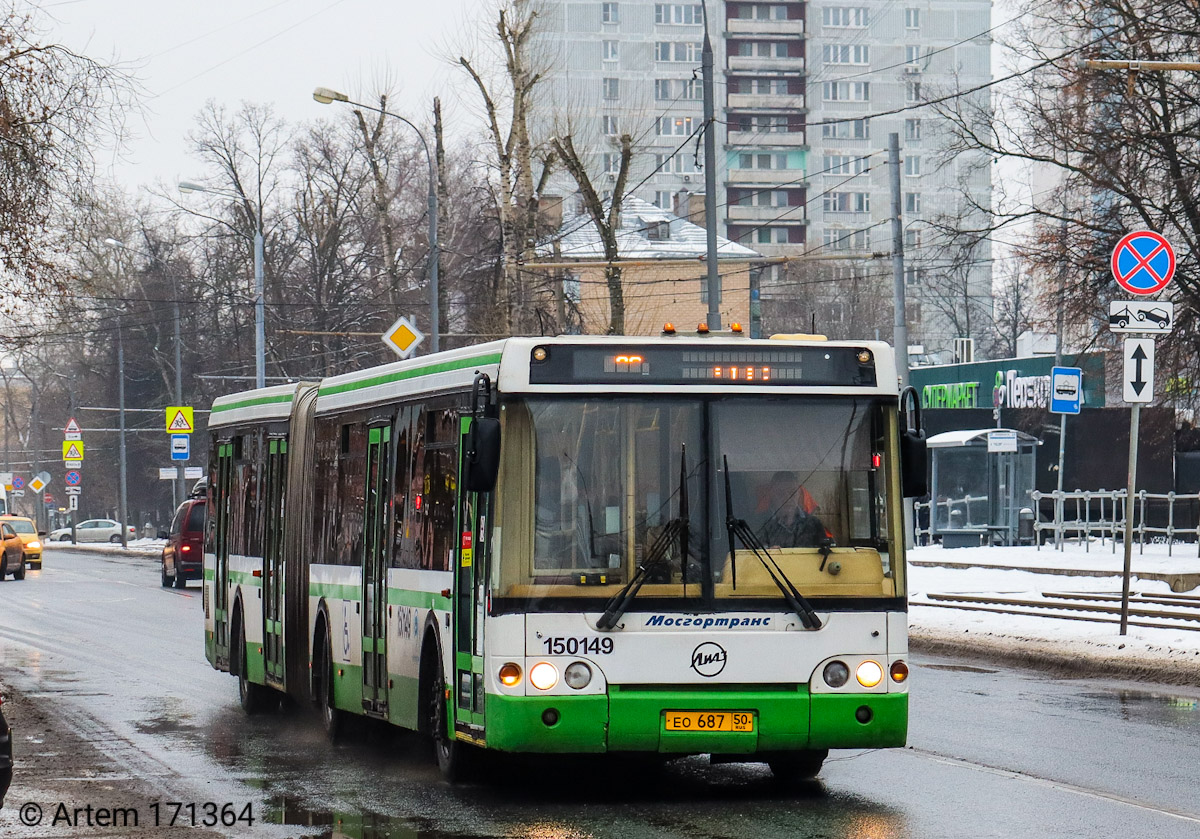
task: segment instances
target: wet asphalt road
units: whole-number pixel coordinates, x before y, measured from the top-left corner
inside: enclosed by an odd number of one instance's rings
[[[43,571],[0,584],[0,681],[95,744],[120,767],[105,795],[119,803],[122,779],[160,792],[165,799],[252,803],[261,822],[228,830],[230,836],[486,837],[863,837],[871,839],[946,837],[1196,837],[1200,828],[1200,690],[1069,680],[963,660],[915,658],[909,749],[872,752],[834,752],[817,782],[796,787],[780,785],[760,765],[710,765],[703,759],[687,759],[656,767],[576,761],[507,761],[488,764],[489,784],[450,787],[442,782],[421,739],[382,726],[361,724],[338,747],[327,747],[314,716],[301,709],[248,719],[237,707],[235,680],[210,669],[204,658],[199,588],[161,590],[156,561],[50,550]],[[19,775],[0,820],[3,835],[28,836],[11,816],[22,792]],[[145,828],[128,836],[155,835]]]

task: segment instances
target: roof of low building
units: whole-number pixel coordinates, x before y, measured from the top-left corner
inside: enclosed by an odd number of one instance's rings
[[[703,258],[707,252],[707,234],[705,229],[639,198],[627,196],[622,203],[621,226],[618,232],[618,251],[621,259],[672,259]],[[604,249],[596,226],[587,213],[566,216],[554,237],[540,245],[537,250],[539,257],[566,260],[604,260]],[[718,235],[718,259],[754,259],[760,256],[757,252]],[[557,240],[558,252],[553,245]]]

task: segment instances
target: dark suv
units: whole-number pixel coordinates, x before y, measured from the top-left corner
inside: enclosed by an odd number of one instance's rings
[[[0,808],[3,807],[4,799],[11,783],[13,771],[13,758],[11,730],[5,720],[3,713],[3,700],[0,696]]]
[[[189,498],[179,506],[173,519],[168,536],[168,542],[162,552],[161,583],[164,588],[173,584],[177,588],[184,588],[188,579],[203,579],[203,554],[206,502],[203,498]]]

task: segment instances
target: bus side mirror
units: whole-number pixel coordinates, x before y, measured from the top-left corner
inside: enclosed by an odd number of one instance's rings
[[[900,441],[900,455],[902,495],[906,498],[916,498],[928,495],[927,442],[922,423],[920,404],[915,389],[909,385],[900,393],[899,403],[901,428]]]
[[[494,489],[497,479],[500,460],[501,432],[500,420],[496,418],[478,417],[472,421],[467,437],[467,443],[464,461],[464,484],[467,492],[490,492]]]
[[[917,498],[928,494],[927,446],[925,434],[920,430],[913,431],[906,429],[901,432],[900,447],[902,495],[906,498]]]

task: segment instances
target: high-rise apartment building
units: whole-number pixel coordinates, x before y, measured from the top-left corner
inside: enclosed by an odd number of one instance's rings
[[[933,351],[949,347],[953,339],[986,326],[991,307],[991,251],[985,239],[968,251],[950,248],[944,225],[982,226],[978,209],[991,206],[990,163],[976,155],[945,156],[947,125],[925,101],[984,85],[990,80],[990,0],[771,0],[767,2],[708,0],[709,28],[714,48],[718,158],[718,202],[723,234],[766,255],[863,255],[864,261],[829,262],[814,280],[797,280],[797,270],[767,272],[762,283],[763,306],[795,299],[803,287],[805,305],[821,313],[818,327],[837,335],[848,313],[838,290],[843,281],[880,279],[880,290],[890,289],[890,261],[870,256],[891,252],[891,200],[885,150],[890,132],[900,134],[902,197],[911,339]],[[536,58],[548,72],[538,116],[554,132],[570,131],[578,147],[589,149],[598,181],[614,178],[619,159],[614,138],[630,132],[636,149],[630,182],[637,197],[684,214],[701,202],[678,202],[680,194],[703,192],[701,49],[705,22],[701,4],[639,0],[539,0],[540,22]],[[971,105],[987,107],[987,88],[974,95]]]

